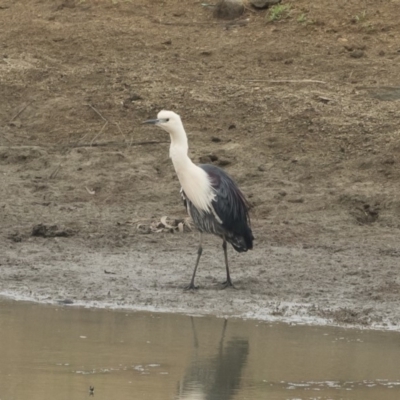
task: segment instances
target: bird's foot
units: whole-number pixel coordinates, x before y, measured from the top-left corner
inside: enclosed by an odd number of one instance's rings
[[[199,287],[197,285],[196,287],[192,281],[189,285],[184,288],[185,291],[189,291],[198,290]]]
[[[221,289],[232,288],[232,289],[236,289],[236,288],[233,284],[231,280],[227,280],[221,283]]]

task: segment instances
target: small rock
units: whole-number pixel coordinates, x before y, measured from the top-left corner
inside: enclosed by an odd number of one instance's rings
[[[230,124],[228,128],[228,130],[236,129],[236,125],[234,124]]]
[[[287,192],[284,190],[280,190],[278,193],[279,195],[283,197],[287,195]]]
[[[287,200],[288,202],[293,203],[304,203],[304,199],[303,197],[300,197],[296,198],[292,198]]]
[[[328,98],[323,96],[319,96],[318,95],[317,100],[325,104],[329,103],[332,100]]]
[[[162,43],[162,44],[167,45],[171,45],[172,44],[172,40],[170,39],[167,40],[163,42]]]
[[[22,237],[19,233],[15,232],[17,233],[13,233],[8,236],[9,239],[14,242],[17,243],[22,241]]]
[[[200,163],[204,164],[208,164],[212,163],[216,161],[218,161],[218,156],[217,156],[213,154],[207,154],[209,155],[204,155],[199,157],[199,159]]]
[[[352,44],[345,44],[344,47],[346,50],[350,52],[356,50],[366,50],[366,45],[364,44],[350,43]]]
[[[393,165],[395,162],[394,158],[390,157],[388,158],[383,160],[382,163],[384,164]]]
[[[141,100],[144,99],[139,95],[135,93],[133,93],[129,98],[130,101],[134,101]]]
[[[53,11],[60,11],[64,9],[65,8],[71,8],[69,9],[75,8],[76,4],[75,5],[75,0],[63,0],[59,2],[55,2],[57,3],[53,5]]]
[[[212,162],[210,157],[208,156],[200,156],[199,158],[199,162],[202,164],[211,164]]]
[[[217,164],[220,166],[226,166],[231,164],[232,163],[231,161],[227,159],[222,158],[218,160]]]
[[[258,170],[262,172],[266,170],[266,167],[264,165],[260,165],[259,167],[258,165]]]
[[[126,108],[128,108],[130,104],[136,101],[144,99],[139,95],[135,93],[134,93],[131,95],[123,101],[123,106]]]
[[[70,299],[62,299],[64,300],[60,300],[56,301],[58,302],[58,304],[66,305],[70,305],[74,303],[74,301]]]
[[[16,120],[12,121],[9,124],[10,127],[14,127],[19,128],[23,125],[22,124],[20,121]]]
[[[279,4],[282,1],[280,0],[250,0],[250,4],[255,8],[260,9],[264,9],[269,7],[273,5]]]
[[[364,51],[357,49],[359,50],[355,50],[350,53],[350,57],[355,58],[362,58],[364,55]]]
[[[214,137],[211,138],[212,142],[218,143],[222,141],[221,140],[219,137],[212,136]]]
[[[48,226],[44,224],[36,224],[32,229],[31,236],[38,237],[48,238],[51,237],[68,237],[73,235],[73,232],[69,229],[62,229],[55,225]]]
[[[220,0],[216,5],[213,14],[215,18],[231,20],[239,17],[243,14],[244,10],[244,6],[242,0]]]
[[[140,234],[151,234],[152,232],[149,226],[141,225],[137,228]]]

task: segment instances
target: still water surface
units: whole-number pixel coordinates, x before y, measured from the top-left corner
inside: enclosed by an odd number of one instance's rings
[[[270,324],[254,321],[227,320],[210,317],[192,318],[188,316],[82,309],[65,306],[56,307],[17,302],[1,301],[0,306],[0,400],[62,400],[91,399],[123,400],[127,399],[176,400],[245,400],[307,400],[311,399],[326,400],[400,400],[400,333],[351,330],[322,327],[289,326],[282,324]],[[94,386],[94,397],[89,394],[89,386]]]

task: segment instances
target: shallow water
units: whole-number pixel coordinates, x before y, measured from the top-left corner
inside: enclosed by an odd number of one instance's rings
[[[0,307],[0,400],[85,399],[212,399],[216,400],[239,399],[283,399],[288,400],[323,399],[398,400],[400,396],[400,333],[348,330],[336,328],[295,326],[261,323],[254,321],[226,320],[210,317],[194,318],[178,315],[138,313],[46,306],[28,303],[2,301]],[[90,385],[94,386],[94,397],[89,395]]]

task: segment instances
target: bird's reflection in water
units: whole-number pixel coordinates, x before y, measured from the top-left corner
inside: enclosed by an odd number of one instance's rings
[[[221,337],[219,344],[216,348],[216,355],[209,358],[203,358],[198,356],[198,340],[195,325],[192,317],[192,324],[194,339],[194,346],[195,350],[192,362],[188,367],[184,376],[179,383],[177,400],[227,400],[232,398],[237,392],[240,387],[242,371],[247,359],[249,348],[249,344],[247,339],[239,338],[233,338],[224,343],[224,338],[228,320],[224,320]]]

